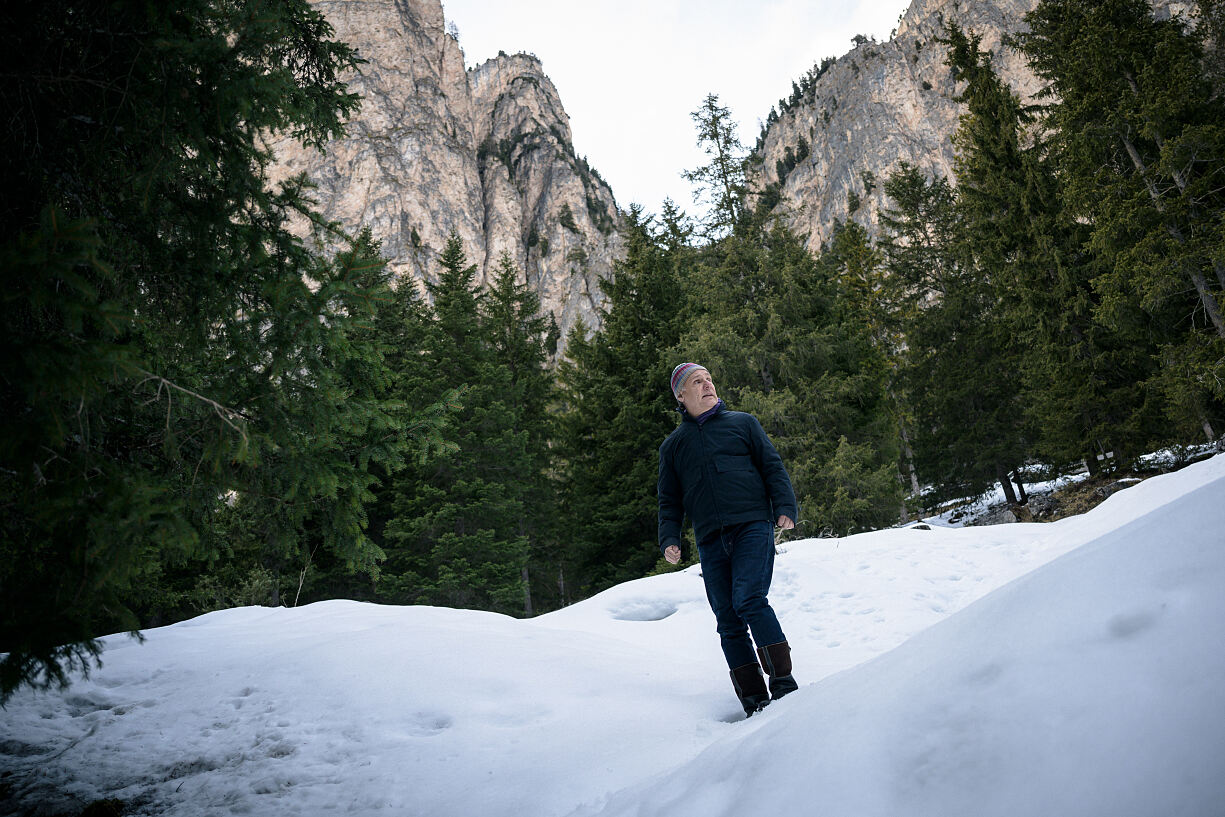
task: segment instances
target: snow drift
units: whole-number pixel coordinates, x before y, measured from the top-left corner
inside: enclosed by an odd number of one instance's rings
[[[800,691],[745,721],[732,694],[697,569],[627,583],[565,610],[528,621],[469,611],[329,602],[296,609],[233,609],[148,632],[144,645],[119,635],[108,638],[104,668],[62,693],[19,693],[0,720],[0,808],[69,812],[101,797],[123,800],[128,814],[159,815],[603,815],[729,815],[750,812],[835,815],[1031,815],[1215,817],[1225,808],[1225,455],[1123,490],[1088,514],[1054,523],[965,529],[893,530],[835,540],[807,540],[783,545],[771,597],[793,647]]]

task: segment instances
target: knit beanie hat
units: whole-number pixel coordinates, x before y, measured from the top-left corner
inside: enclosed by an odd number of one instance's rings
[[[679,396],[686,382],[691,375],[698,371],[705,371],[707,368],[696,363],[688,362],[677,365],[672,373],[671,380],[671,386],[674,396],[679,400]]]

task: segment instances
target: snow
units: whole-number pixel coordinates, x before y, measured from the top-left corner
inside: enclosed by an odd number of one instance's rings
[[[762,812],[854,817],[1027,815],[1221,817],[1225,805],[1225,454],[1121,490],[1088,514],[1051,523],[968,528],[896,529],[845,538],[786,542],[778,558],[771,598],[791,642],[800,690],[746,721],[734,699],[697,568],[630,582],[567,609],[526,621],[481,612],[330,601],[302,607],[232,609],[147,632],[144,644],[121,635],[106,638],[105,666],[64,692],[19,692],[0,718],[0,809],[41,806],[48,813],[75,813],[95,799],[123,799],[127,815],[339,815],[705,817]]]

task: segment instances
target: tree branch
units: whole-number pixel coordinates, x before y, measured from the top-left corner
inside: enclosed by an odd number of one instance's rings
[[[219,418],[242,436],[245,443],[248,439],[245,427],[239,424],[251,419],[241,412],[224,406],[216,401],[181,386],[165,378],[139,368],[135,370],[145,378],[136,387],[152,380],[158,382],[158,395],[154,398],[158,399],[163,388],[176,390],[210,406]],[[169,426],[169,397],[167,397],[168,403],[167,425]]]

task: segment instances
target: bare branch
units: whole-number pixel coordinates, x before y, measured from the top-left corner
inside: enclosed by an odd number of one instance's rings
[[[219,418],[242,436],[245,443],[248,439],[245,427],[241,424],[251,419],[241,412],[224,406],[216,401],[176,384],[165,378],[142,369],[135,370],[146,378],[136,385],[138,387],[151,380],[158,382],[158,392],[154,399],[159,399],[163,388],[176,390],[210,406]],[[168,407],[167,412],[167,425],[169,428],[170,416],[170,398],[167,394]]]

